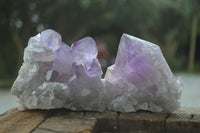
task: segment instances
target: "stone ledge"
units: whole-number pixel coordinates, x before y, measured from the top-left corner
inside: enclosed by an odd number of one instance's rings
[[[8,111],[1,115],[0,116],[0,133],[62,133],[113,133],[117,132],[124,133],[160,133],[196,133],[200,132],[200,108],[190,108],[182,107],[181,109],[175,112],[170,114],[164,113],[154,113],[146,111],[139,111],[135,113],[118,113],[110,111],[106,111],[102,113],[96,112],[91,112],[87,111],[81,112],[70,111],[66,109],[46,110],[35,110],[19,111],[15,108]]]

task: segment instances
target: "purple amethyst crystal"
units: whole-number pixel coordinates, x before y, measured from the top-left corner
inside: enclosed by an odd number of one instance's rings
[[[49,48],[53,50],[54,52],[60,48],[62,44],[62,40],[60,34],[59,34],[56,32],[50,29],[46,30],[42,32],[41,31],[40,44],[44,45],[44,46]]]
[[[56,51],[55,56],[53,63],[53,67],[52,68],[54,71],[58,72],[59,75],[66,74],[70,74],[72,70],[72,65],[74,62],[74,57],[72,52],[71,47],[70,47],[64,43],[60,46],[62,47]],[[67,60],[66,58],[67,56]]]
[[[75,58],[75,61],[77,65],[82,65],[86,73],[89,77],[101,76],[102,74],[101,66],[100,66],[99,62],[96,57],[97,57],[98,52],[96,44],[94,40],[90,37],[86,37],[72,44],[72,48],[73,54]]]
[[[174,77],[160,50],[159,46],[134,37],[126,34],[123,34],[120,42],[115,64],[108,68],[106,74],[105,79],[101,79],[102,71],[100,64],[97,58],[98,51],[95,41],[90,37],[86,37],[72,44],[71,47],[62,42],[61,36],[56,32],[52,30],[46,30],[29,39],[28,45],[25,49],[24,54],[24,62],[19,71],[18,76],[12,87],[12,94],[16,96],[20,105],[20,109],[33,109],[38,108],[42,109],[63,108],[67,108],[73,110],[84,110],[103,111],[106,109],[123,112],[133,112],[140,109],[153,111],[154,112],[169,112],[178,109],[180,105],[179,99],[181,94],[180,84],[180,80],[175,78]]]
[[[180,85],[180,80],[175,78],[174,77],[170,69],[163,56],[159,46],[132,36],[127,34],[123,34],[121,38],[117,55],[115,64],[109,67],[105,76],[106,83],[106,87],[105,91],[108,91],[110,96],[105,96],[107,97],[108,109],[118,111],[125,112],[129,112],[139,110],[139,109],[148,110],[155,112],[160,112],[164,111],[169,112],[178,109],[180,105],[179,99],[181,94]],[[110,93],[114,91],[116,93]]]

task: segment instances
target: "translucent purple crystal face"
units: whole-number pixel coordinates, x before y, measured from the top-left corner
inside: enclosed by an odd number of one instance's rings
[[[72,52],[71,47],[70,47],[67,45],[63,43],[61,46],[62,47],[55,52],[56,53],[55,57],[53,61],[53,65],[52,69],[57,72],[60,74],[58,75],[67,74],[71,73],[72,69],[72,65],[74,62],[74,57]],[[67,60],[66,58],[67,56]]]
[[[30,38],[28,45],[25,49],[24,54],[24,62],[19,71],[19,74],[12,87],[12,94],[17,96],[17,97],[22,109],[33,109],[38,108],[42,109],[63,108],[67,108],[73,110],[83,110],[104,111],[105,109],[123,112],[134,112],[140,109],[153,111],[154,112],[170,112],[179,108],[180,104],[179,100],[181,93],[181,89],[180,80],[175,78],[174,77],[160,50],[159,46],[132,36],[127,34],[123,34],[120,42],[115,64],[109,67],[106,72],[105,79],[101,79],[102,72],[100,64],[97,58],[98,51],[94,40],[90,37],[86,37],[72,44],[71,47],[62,42],[61,36],[56,32],[52,30],[46,30],[35,36]]]

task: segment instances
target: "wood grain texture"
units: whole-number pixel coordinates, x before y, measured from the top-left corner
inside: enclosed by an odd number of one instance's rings
[[[181,109],[171,114],[170,115],[168,119],[166,121],[166,132],[169,133],[200,133],[200,108],[196,108],[182,107]]]
[[[52,112],[50,111],[35,110],[19,111],[18,109],[14,108],[4,113],[4,114],[0,116],[0,133],[28,133],[30,132],[34,129],[42,122],[46,119],[46,117]]]
[[[43,110],[35,110],[19,111],[15,108],[8,111],[0,116],[0,133],[119,133],[117,132],[126,133],[173,133],[200,133],[200,108],[190,108],[182,107],[181,109],[173,113],[154,113],[147,111],[140,111],[133,113],[119,113],[110,111],[106,111],[102,113],[98,112],[84,111],[72,111],[65,109]]]

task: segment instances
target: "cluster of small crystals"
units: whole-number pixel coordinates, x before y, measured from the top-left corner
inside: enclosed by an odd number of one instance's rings
[[[71,47],[62,42],[61,36],[56,32],[50,29],[44,31],[37,35],[30,38],[28,45],[25,49],[24,54],[24,62],[19,71],[18,76],[11,89],[13,95],[17,96],[18,101],[20,105],[20,109],[34,109],[38,108],[42,109],[65,108],[73,110],[89,110],[102,112],[106,109],[123,112],[134,112],[140,109],[145,110],[149,110],[155,112],[170,112],[180,108],[181,83],[180,79],[176,79],[173,75],[161,52],[159,46],[134,37],[126,34],[123,34],[120,42],[115,64],[109,67],[106,72],[105,79],[101,79],[102,71],[101,67],[97,58],[98,53],[95,41],[90,37],[86,37],[72,44]]]
[[[24,62],[21,68],[20,68],[18,76],[12,87],[12,94],[16,95],[20,104],[20,109],[34,109],[38,108],[43,109],[62,108],[62,107],[74,110],[90,110],[101,111],[105,110],[105,104],[101,102],[103,101],[103,97],[104,85],[101,79],[102,72],[101,67],[97,59],[97,49],[95,41],[90,37],[86,37],[74,43],[73,43],[71,47],[62,42],[61,36],[56,32],[52,30],[46,30],[35,36],[30,38],[28,45],[25,49],[24,54]]]

